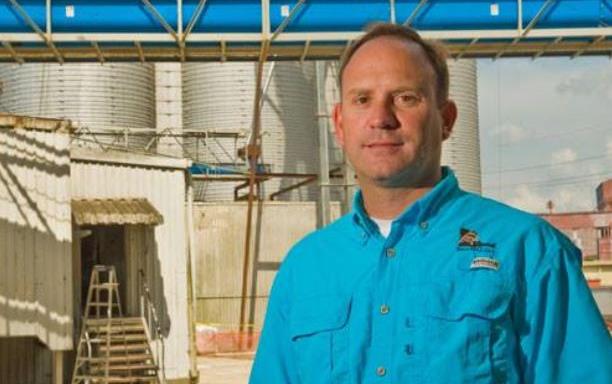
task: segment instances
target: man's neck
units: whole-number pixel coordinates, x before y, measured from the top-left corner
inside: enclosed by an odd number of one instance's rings
[[[393,219],[397,217],[416,201],[432,189],[441,178],[441,174],[435,174],[430,180],[426,180],[418,184],[418,186],[394,187],[393,188],[385,187],[371,183],[360,183],[363,197],[364,208],[369,216],[381,219]]]
[[[433,188],[431,187],[424,187],[420,188],[395,188],[391,189],[381,188],[362,188],[362,193],[365,210],[369,216],[381,219],[393,219],[397,217],[409,206]]]

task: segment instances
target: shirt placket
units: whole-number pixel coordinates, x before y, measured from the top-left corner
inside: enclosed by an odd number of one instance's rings
[[[398,271],[397,264],[397,259],[399,252],[397,244],[400,237],[394,225],[388,238],[384,239],[380,236],[376,236],[378,257],[376,278],[377,278],[372,311],[372,333],[372,341],[373,359],[370,373],[374,378],[373,382],[380,383],[387,383],[394,382],[395,373],[393,360],[394,350],[397,346],[395,339],[395,325],[398,315],[393,300],[393,286]]]

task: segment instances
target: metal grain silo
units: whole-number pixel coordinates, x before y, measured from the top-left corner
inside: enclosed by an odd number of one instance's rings
[[[151,129],[155,127],[155,104],[154,71],[153,66],[148,64],[115,63],[102,65],[97,63],[76,63],[62,64],[47,63],[19,65],[9,64],[0,65],[0,110],[20,115],[71,119],[76,126],[98,133],[94,138],[100,142],[126,145],[123,134],[119,134],[118,129],[132,129],[128,135],[128,143],[130,147],[143,148],[149,141],[151,131],[138,130],[144,128]],[[85,144],[92,141],[94,137],[84,134],[80,143]]]
[[[476,60],[470,59],[452,60],[448,61],[450,76],[450,96],[457,104],[459,113],[451,137],[443,144],[442,164],[448,165],[454,170],[462,188],[468,191],[481,194],[481,186],[480,149],[478,119],[477,76]]]
[[[185,146],[186,155],[203,163],[230,168],[245,167],[245,161],[237,157],[237,150],[246,144],[251,131],[256,74],[256,63],[225,62],[221,63],[186,63],[183,68],[184,128],[186,132],[196,131],[207,132],[208,137],[196,140],[191,138]],[[265,94],[263,99],[261,119],[262,163],[266,171],[277,173],[316,173],[318,168],[316,110],[313,63],[277,62],[265,64],[263,83]],[[229,182],[205,182],[196,186],[197,200],[233,200],[235,183]],[[270,179],[262,184],[265,198],[282,188],[293,185],[301,179]],[[314,186],[297,189],[279,196],[279,200],[306,200],[316,198]]]

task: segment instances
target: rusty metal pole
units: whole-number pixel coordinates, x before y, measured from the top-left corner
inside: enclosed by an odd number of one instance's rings
[[[270,42],[266,38],[262,43],[257,71],[253,116],[252,134],[246,150],[247,158],[249,162],[249,186],[247,210],[246,235],[245,235],[243,267],[241,301],[239,332],[240,336],[240,349],[244,344],[244,332],[246,315],[248,278],[250,256],[251,238],[252,216],[257,166],[257,161],[261,153],[260,146],[261,112],[262,82],[264,65],[266,61]]]

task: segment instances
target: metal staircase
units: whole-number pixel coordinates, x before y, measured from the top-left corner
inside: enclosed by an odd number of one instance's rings
[[[110,266],[95,265],[92,271],[79,342],[77,348],[75,365],[71,384],[110,383],[160,383],[158,374],[159,370],[152,353],[151,344],[151,339],[147,325],[144,319],[140,317],[122,317],[115,267]]]

